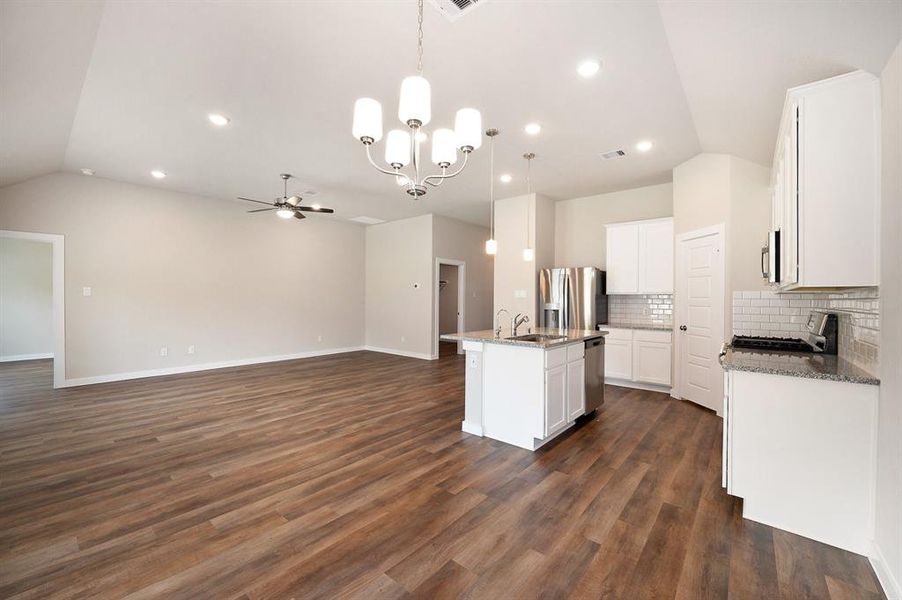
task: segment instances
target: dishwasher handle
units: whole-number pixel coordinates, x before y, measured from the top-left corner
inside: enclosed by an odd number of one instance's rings
[[[585,343],[586,348],[589,348],[598,346],[603,344],[604,342],[603,338],[599,338],[599,339],[590,340]]]

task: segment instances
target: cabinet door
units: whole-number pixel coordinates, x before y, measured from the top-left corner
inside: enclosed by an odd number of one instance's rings
[[[644,294],[655,293],[673,294],[673,220],[667,220],[640,225],[638,238],[639,242],[639,292]]]
[[[633,224],[629,225],[606,226],[606,249],[607,253],[606,262],[606,281],[608,294],[631,294],[638,293],[639,262],[639,225]]]
[[[638,382],[642,382],[663,385],[669,385],[671,381],[671,344],[641,341],[633,341],[634,358],[633,363],[633,379]]]
[[[781,203],[782,217],[780,256],[781,260],[781,285],[791,285],[798,282],[798,246],[799,236],[798,215],[799,211],[798,202],[798,120],[797,115],[798,107],[793,107],[794,112],[791,122],[790,131],[784,138],[784,146],[782,168],[782,190],[783,198]]]
[[[605,339],[605,377],[630,380],[632,379],[632,342],[612,339]]]
[[[567,424],[566,403],[566,385],[567,365],[565,364],[545,371],[545,437],[549,436],[563,428]]]
[[[567,363],[567,406],[568,422],[571,422],[585,413],[585,367],[584,358]]]

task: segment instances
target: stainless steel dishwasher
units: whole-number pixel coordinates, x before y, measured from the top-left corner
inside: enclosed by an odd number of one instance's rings
[[[584,355],[585,365],[585,405],[587,414],[595,410],[604,403],[604,337],[599,337],[585,342],[585,351]]]

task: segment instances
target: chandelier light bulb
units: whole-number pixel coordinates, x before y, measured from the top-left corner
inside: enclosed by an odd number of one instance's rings
[[[276,215],[283,219],[291,219],[294,215],[294,211],[290,209],[285,208],[281,208],[276,211]]]
[[[439,166],[449,166],[457,161],[457,150],[455,144],[456,139],[455,132],[449,129],[438,129],[434,131],[432,139],[432,162]]]
[[[534,248],[523,248],[523,260],[526,262],[530,262],[534,261],[535,256],[534,255]]]
[[[398,116],[403,124],[408,125],[413,121],[418,121],[420,126],[426,126],[431,121],[431,90],[429,82],[422,76],[417,75],[407,77],[403,80],[401,86]]]
[[[485,242],[485,250],[486,254],[491,255],[497,255],[497,241],[494,239],[490,239]]]
[[[399,165],[402,167],[407,165],[410,161],[410,147],[411,143],[410,138],[410,133],[402,130],[395,129],[388,132],[385,149],[385,161],[392,166]]]
[[[371,98],[360,98],[355,102],[352,132],[355,138],[359,140],[366,138],[370,138],[373,142],[377,142],[381,140],[383,135],[382,112],[381,104],[377,101]]]
[[[457,140],[457,147],[460,148],[470,147],[475,150],[481,146],[482,142],[482,126],[481,115],[478,110],[471,108],[462,108],[457,111],[455,119],[455,132]]]

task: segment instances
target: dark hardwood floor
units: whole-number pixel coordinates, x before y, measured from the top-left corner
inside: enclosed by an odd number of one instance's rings
[[[536,453],[461,433],[464,359],[444,349],[440,360],[430,362],[366,352],[52,391],[50,361],[0,364],[0,598],[397,598],[803,598],[882,598],[867,559],[740,518],[740,504],[720,489],[720,420],[710,412],[656,393],[608,387],[606,403],[596,416]]]

